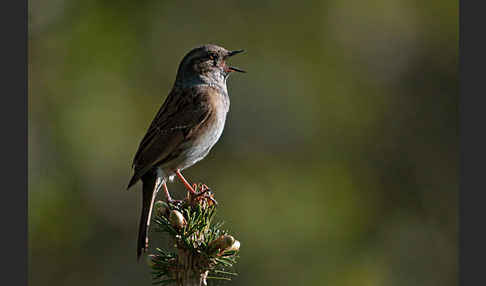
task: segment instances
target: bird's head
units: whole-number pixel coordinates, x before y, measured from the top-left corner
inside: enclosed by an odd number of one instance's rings
[[[200,81],[219,84],[224,83],[229,75],[233,72],[246,72],[238,68],[227,65],[226,60],[231,57],[242,52],[242,50],[229,51],[222,47],[208,44],[194,49],[185,55],[179,66],[176,82],[180,84],[188,83],[196,81]]]

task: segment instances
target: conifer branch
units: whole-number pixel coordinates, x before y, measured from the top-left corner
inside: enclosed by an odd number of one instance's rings
[[[207,279],[229,280],[237,274],[230,271],[238,257],[240,243],[223,228],[223,222],[212,223],[216,211],[217,205],[213,194],[203,185],[196,188],[200,192],[197,196],[188,192],[184,200],[168,204],[162,201],[157,201],[154,206],[153,223],[157,232],[169,235],[171,249],[165,250],[158,247],[154,254],[149,255],[149,264],[152,269],[153,284],[160,285],[199,286],[207,285]]]

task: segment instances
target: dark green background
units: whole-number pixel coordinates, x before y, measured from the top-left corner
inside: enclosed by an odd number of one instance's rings
[[[29,272],[31,285],[151,285],[149,270],[145,263],[136,263],[135,247],[141,201],[140,184],[126,192],[132,158],[144,133],[171,88],[179,61],[189,49],[210,42],[231,49],[247,49],[247,53],[235,57],[231,63],[246,70],[248,74],[235,74],[227,81],[232,104],[223,136],[207,158],[184,173],[192,181],[202,181],[212,187],[221,205],[218,216],[242,243],[235,281],[217,285],[384,285],[457,285],[458,105],[458,1],[447,0],[218,1],[93,1],[32,0],[29,4]],[[179,198],[184,186],[175,182],[168,187]],[[152,244],[163,245],[162,240],[153,236]]]

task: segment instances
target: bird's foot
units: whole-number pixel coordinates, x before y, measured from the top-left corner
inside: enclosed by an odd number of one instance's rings
[[[205,200],[212,205],[216,205],[218,204],[216,200],[215,201],[214,196],[213,194],[208,186],[204,184],[200,184],[199,189],[195,183],[193,188],[197,191],[193,194],[191,194],[191,200],[194,201],[200,201]],[[196,190],[200,189],[199,190],[199,191]]]
[[[207,203],[209,206],[216,205],[219,203],[214,199],[214,196],[210,189],[207,185],[203,184],[199,184],[199,186],[195,184],[194,185],[194,190],[197,190],[193,193],[191,192],[187,192],[187,200],[191,205],[196,204],[202,204]]]

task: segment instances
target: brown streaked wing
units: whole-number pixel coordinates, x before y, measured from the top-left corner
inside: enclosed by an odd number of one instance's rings
[[[209,103],[210,93],[215,91],[210,87],[199,86],[185,89],[174,89],[169,95],[152,122],[146,134],[142,140],[134,159],[133,166],[135,170],[134,177],[141,177],[151,168],[160,162],[169,157],[174,150],[183,142],[187,135],[199,127],[208,117],[211,112],[211,106]]]

